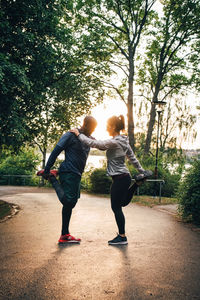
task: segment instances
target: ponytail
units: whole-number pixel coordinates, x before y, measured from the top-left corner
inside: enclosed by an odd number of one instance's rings
[[[125,122],[124,117],[125,116],[121,115],[117,118],[119,119],[118,126],[119,130],[124,130],[125,128]]]
[[[125,129],[125,123],[124,116],[122,115],[118,116],[119,117],[115,116],[112,116],[112,117],[108,119],[108,124],[109,124],[114,127],[116,132],[120,132],[120,131]]]

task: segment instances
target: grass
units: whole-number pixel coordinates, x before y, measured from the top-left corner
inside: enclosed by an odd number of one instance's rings
[[[139,196],[135,195],[132,200],[133,203],[137,203],[138,204],[147,206],[151,207],[155,205],[162,205],[173,204],[177,204],[178,202],[179,201],[175,198],[162,197],[161,200],[161,202],[159,202],[159,197],[145,196]]]
[[[3,218],[10,214],[11,210],[11,206],[7,203],[1,200],[0,201],[0,219],[4,219]]]

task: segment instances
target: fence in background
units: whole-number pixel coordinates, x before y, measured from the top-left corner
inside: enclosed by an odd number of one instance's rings
[[[23,186],[28,185],[37,186],[41,186],[42,182],[42,178],[35,175],[0,175],[0,185],[21,185]],[[162,187],[164,184],[165,183],[164,180],[160,179],[149,179],[145,180],[148,182],[157,183],[159,184],[159,202],[161,202],[162,192]],[[140,187],[138,185],[137,192],[138,197],[139,195],[139,191]],[[45,185],[48,184],[49,184],[48,181],[45,181]]]
[[[40,178],[38,176],[34,175],[0,175],[0,185],[20,185],[24,186],[27,185],[31,185],[35,186],[40,185]]]
[[[162,190],[162,186],[164,185],[165,181],[161,179],[149,179],[145,180],[148,182],[152,182],[160,184],[159,185],[159,201],[161,204]],[[138,185],[137,192],[138,197],[139,195],[139,187]]]

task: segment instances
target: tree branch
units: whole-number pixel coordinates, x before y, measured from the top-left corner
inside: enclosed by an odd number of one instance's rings
[[[42,154],[45,152],[43,151],[42,148],[38,142],[34,139],[33,142],[34,143],[38,146]]]
[[[128,74],[121,64],[114,61],[110,61],[112,64],[120,68],[124,73],[128,78]],[[125,67],[127,68],[126,64]]]
[[[129,37],[129,32],[130,32],[128,27],[127,24],[127,23],[124,19],[123,13],[122,12],[120,8],[120,4],[118,0],[116,0],[117,4],[117,8],[118,16],[119,16],[121,21],[122,21],[122,23],[126,29],[126,32]]]
[[[105,85],[106,87],[114,89],[120,97],[123,102],[127,105],[126,101],[124,97],[118,88],[113,85],[113,84],[102,81],[104,84],[105,82]]]
[[[108,36],[114,43],[121,52],[126,58],[128,60],[129,59],[127,53],[123,50],[125,49],[122,49],[120,45],[118,43],[111,35],[107,34]]]
[[[142,31],[146,21],[148,15],[153,5],[156,1],[157,0],[153,0],[148,6],[148,0],[146,0],[145,6],[144,15],[141,22],[139,26],[139,28],[138,33],[137,31],[137,29],[135,33],[137,33],[137,39],[135,34],[134,38],[131,42],[131,46],[133,46],[134,40],[136,39],[135,43],[134,48],[135,50],[139,42]]]
[[[106,22],[104,23],[111,25],[116,29],[121,32],[125,34],[127,34],[127,32],[123,29],[115,24],[113,21],[107,18],[102,15],[101,15],[94,13],[94,16],[98,17],[101,21],[102,19]]]

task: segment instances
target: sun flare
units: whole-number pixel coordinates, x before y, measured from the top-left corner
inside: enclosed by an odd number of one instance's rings
[[[118,116],[122,114],[123,115],[124,115],[126,121],[126,116],[127,112],[125,104],[121,101],[113,100],[109,100],[111,101],[105,101],[105,103],[99,105],[92,110],[91,115],[97,120],[98,124],[93,134],[94,137],[98,139],[105,139],[109,138],[109,135],[106,129],[107,120],[114,115]]]

